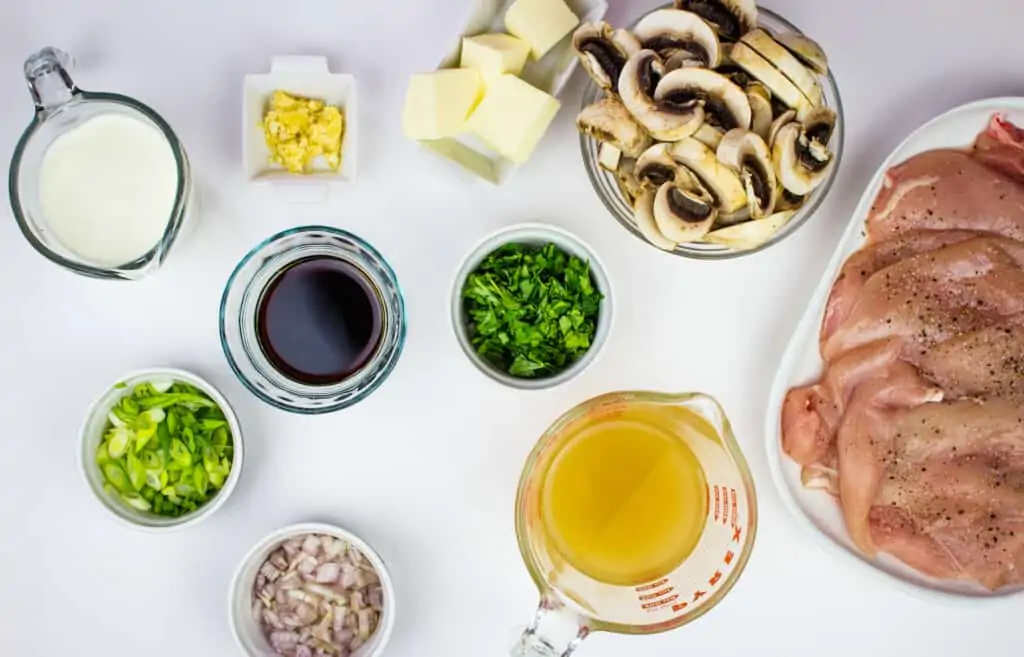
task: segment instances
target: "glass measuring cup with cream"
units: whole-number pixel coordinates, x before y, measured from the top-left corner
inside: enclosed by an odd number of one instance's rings
[[[681,627],[710,610],[730,591],[745,567],[753,546],[757,523],[756,500],[752,478],[724,412],[715,400],[704,394],[666,394],[650,392],[619,392],[600,396],[577,406],[558,419],[539,440],[526,464],[519,485],[516,506],[516,532],[523,559],[541,594],[540,609],[512,652],[513,657],[568,657],[585,637],[595,630],[640,635]]]
[[[138,279],[159,268],[190,216],[193,186],[186,152],[170,127],[154,110],[133,99],[119,94],[82,91],[69,75],[71,57],[55,48],[46,48],[30,56],[23,69],[35,107],[35,116],[18,143],[11,162],[9,188],[11,206],[18,225],[31,245],[49,260],[76,273],[97,278]]]

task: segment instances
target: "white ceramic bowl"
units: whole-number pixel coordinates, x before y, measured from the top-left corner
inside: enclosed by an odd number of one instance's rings
[[[108,386],[100,397],[90,406],[80,431],[78,456],[80,467],[87,484],[97,500],[118,519],[137,528],[155,531],[175,529],[193,525],[208,517],[221,507],[235,488],[242,468],[244,451],[241,430],[237,417],[230,405],[220,392],[205,380],[192,373],[172,368],[153,368],[130,373]],[[202,391],[217,403],[228,422],[233,448],[232,467],[224,486],[205,504],[194,511],[175,518],[161,516],[131,507],[116,495],[103,489],[104,478],[95,461],[94,455],[102,439],[111,409],[139,383],[167,379],[187,383]],[[120,388],[114,387],[121,383],[127,384]]]
[[[569,232],[555,226],[539,223],[524,223],[502,229],[485,238],[472,249],[461,264],[454,279],[450,295],[450,316],[454,333],[465,354],[478,369],[492,379],[511,387],[527,390],[538,390],[550,388],[566,382],[578,375],[594,362],[605,345],[613,325],[614,309],[612,285],[602,262],[592,248],[582,240]],[[604,295],[597,323],[596,332],[590,349],[570,367],[551,377],[534,379],[518,378],[499,371],[477,354],[470,342],[463,307],[462,291],[468,277],[488,255],[498,248],[509,243],[539,244],[552,243],[567,252],[589,262],[592,276],[597,289]]]
[[[328,535],[342,540],[356,547],[366,558],[376,571],[380,579],[383,595],[383,612],[377,628],[368,642],[352,653],[351,657],[376,657],[382,654],[391,636],[395,620],[395,594],[390,574],[379,554],[364,541],[350,532],[336,526],[320,523],[302,523],[289,526],[275,531],[258,542],[247,554],[236,571],[229,589],[229,622],[234,636],[243,652],[250,657],[277,657],[252,614],[253,604],[253,591],[258,571],[269,555],[292,537],[312,533]]]
[[[270,73],[246,75],[243,83],[242,142],[243,167],[247,179],[256,182],[329,182],[352,181],[356,178],[357,152],[357,111],[355,78],[350,75],[330,72],[326,58],[319,56],[280,56],[272,58]],[[270,154],[260,123],[273,93],[278,90],[304,97],[318,99],[342,109],[345,121],[345,129],[342,141],[342,164],[337,173],[326,168],[303,175],[292,174],[268,162]]]

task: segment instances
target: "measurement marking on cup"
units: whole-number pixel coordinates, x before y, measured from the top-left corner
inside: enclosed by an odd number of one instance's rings
[[[735,555],[731,550],[727,551],[724,557],[724,562],[726,565],[730,565]]]
[[[667,598],[655,601],[645,603],[640,606],[647,611],[652,611],[665,606],[680,598],[678,594],[675,594]]]
[[[721,492],[718,485],[713,486],[714,494],[714,501],[715,507],[714,518],[715,522],[719,522],[721,515]]]
[[[635,590],[639,593],[645,592],[660,587],[668,582],[667,578],[663,578],[654,582],[640,586],[636,587]]]
[[[721,579],[723,575],[721,571],[718,569],[708,581],[709,585],[713,586],[717,584]]]
[[[738,514],[738,500],[737,491],[734,489],[730,489],[731,495],[731,505],[733,520],[733,527],[738,526],[739,519]]]
[[[653,600],[662,596],[666,595],[674,590],[674,587],[670,586],[666,588],[652,593],[639,596],[640,601],[646,601]]]

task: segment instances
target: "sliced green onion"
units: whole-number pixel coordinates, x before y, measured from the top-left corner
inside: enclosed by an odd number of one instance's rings
[[[230,428],[221,409],[202,391],[184,383],[150,382],[135,385],[109,412],[103,440],[96,448],[95,459],[105,480],[104,488],[120,497],[133,508],[163,516],[176,517],[199,508],[224,486],[230,473],[233,457]]]

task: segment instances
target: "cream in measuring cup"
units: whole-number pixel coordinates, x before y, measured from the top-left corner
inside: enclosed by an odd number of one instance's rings
[[[131,98],[113,93],[83,91],[76,86],[69,73],[72,58],[55,48],[46,48],[27,58],[24,72],[35,107],[35,116],[16,147],[11,164],[11,206],[22,233],[34,248],[50,260],[79,274],[101,278],[138,279],[159,267],[188,220],[193,198],[190,168],[184,149],[167,123],[149,107]]]
[[[546,657],[569,654],[590,631],[645,633],[669,630],[695,619],[715,605],[734,584],[750,556],[756,525],[756,503],[752,479],[722,410],[714,400],[702,394],[668,395],[643,392],[623,392],[601,396],[576,407],[558,420],[538,442],[523,471],[517,500],[516,529],[523,558],[541,593],[540,611],[512,654]]]

